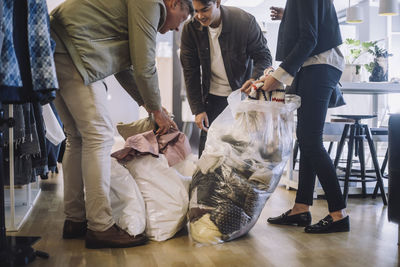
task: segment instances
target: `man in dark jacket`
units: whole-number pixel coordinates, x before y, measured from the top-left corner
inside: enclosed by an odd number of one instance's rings
[[[183,29],[181,40],[181,60],[189,103],[197,125],[201,130],[199,149],[199,157],[203,151],[206,140],[208,127],[227,105],[227,97],[232,91],[240,88],[246,81],[258,79],[266,68],[271,66],[272,59],[264,36],[254,17],[250,14],[238,8],[221,6],[220,0],[194,0],[195,17],[187,22]]]

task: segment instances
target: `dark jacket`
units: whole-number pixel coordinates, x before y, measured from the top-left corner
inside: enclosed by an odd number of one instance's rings
[[[276,58],[277,61],[282,61],[280,66],[291,75],[294,76],[306,60],[308,58],[336,47],[342,43],[341,36],[336,13],[332,0],[287,0],[283,17],[280,25],[278,39]]]
[[[226,72],[230,86],[234,90],[239,89],[245,81],[251,78],[257,78],[262,75],[264,70],[271,65],[272,61],[271,55],[267,46],[267,42],[261,30],[254,17],[250,14],[238,8],[232,7],[221,6],[222,26],[222,30],[219,39],[220,46]],[[193,18],[184,25],[181,38],[181,50],[180,57],[183,68],[188,99],[193,114],[198,114],[205,111],[205,107],[204,103],[210,89],[211,65],[208,31],[207,27],[203,27],[198,21]]]

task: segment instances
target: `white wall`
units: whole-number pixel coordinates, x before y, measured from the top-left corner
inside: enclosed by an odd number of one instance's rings
[[[63,2],[65,1],[63,0],[46,0],[49,12],[55,8],[56,7]]]

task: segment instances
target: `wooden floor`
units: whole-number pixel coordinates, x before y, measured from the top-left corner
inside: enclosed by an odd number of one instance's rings
[[[291,207],[295,195],[295,191],[288,191],[283,187],[279,187],[268,202],[258,222],[248,235],[240,239],[223,244],[203,246],[196,245],[192,242],[185,232],[170,240],[163,242],[151,242],[144,246],[125,249],[108,249],[90,250],[85,248],[83,239],[79,240],[62,240],[61,235],[63,222],[62,189],[62,180],[61,175],[57,176],[53,175],[46,181],[41,181],[42,193],[29,218],[19,232],[9,234],[16,235],[23,235],[42,236],[41,240],[34,245],[35,249],[50,253],[50,258],[46,260],[38,258],[29,266],[51,267],[66,266],[76,267],[83,266],[93,267],[114,266],[225,266],[319,266],[353,266],[399,266],[399,248],[397,244],[398,226],[387,221],[387,207],[382,205],[381,199],[349,199],[348,210],[351,220],[351,232],[325,235],[313,235],[304,233],[303,227],[278,226],[268,225],[266,221],[267,217],[277,215]],[[312,209],[314,223],[327,214],[326,200],[316,200]]]

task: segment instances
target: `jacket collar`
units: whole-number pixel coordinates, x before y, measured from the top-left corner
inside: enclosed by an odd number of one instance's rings
[[[231,25],[230,20],[231,20],[229,12],[229,8],[222,5],[220,7],[221,11],[222,23],[222,29],[221,34],[224,33],[230,32],[231,30]],[[192,20],[196,29],[200,31],[204,31],[207,30],[207,27],[201,25],[201,23],[196,20],[193,15],[193,17]]]

